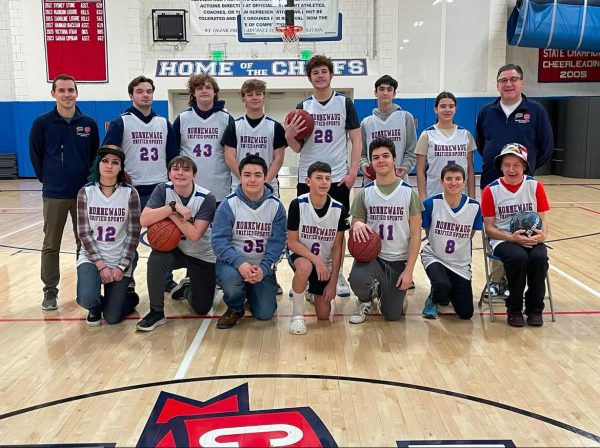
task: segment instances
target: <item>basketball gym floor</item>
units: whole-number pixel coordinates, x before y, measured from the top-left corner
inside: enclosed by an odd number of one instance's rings
[[[218,292],[211,317],[193,316],[185,302],[176,302],[165,296],[168,324],[148,333],[135,332],[136,321],[148,311],[144,258],[150,253],[146,246],[140,246],[141,262],[136,273],[141,301],[137,313],[118,325],[90,328],[85,325],[86,312],[75,303],[76,278],[73,236],[66,228],[62,255],[59,311],[41,311],[40,251],[42,239],[41,185],[34,180],[0,181],[0,330],[2,345],[0,357],[0,445],[144,446],[162,444],[229,446],[284,446],[288,444],[316,446],[407,446],[411,443],[512,446],[600,446],[600,282],[597,249],[600,244],[600,180],[574,179],[543,176],[553,210],[548,214],[551,273],[557,320],[553,323],[547,314],[542,328],[510,328],[503,313],[491,324],[486,307],[478,310],[471,321],[459,321],[448,307],[438,320],[424,320],[420,313],[430,285],[419,262],[415,270],[416,289],[408,293],[408,315],[399,322],[387,322],[375,313],[359,326],[347,323],[355,299],[338,299],[333,322],[317,322],[312,307],[306,303],[308,335],[292,336],[287,329],[292,304],[287,297],[292,273],[284,261],[277,272],[285,295],[278,297],[278,311],[273,321],[259,322],[247,317],[231,330],[216,330],[216,320],[226,309]],[[474,236],[473,272],[474,301],[478,300],[484,281],[481,238]],[[295,192],[292,179],[283,179],[283,201],[287,207]],[[348,275],[353,261],[346,255],[343,269]]]

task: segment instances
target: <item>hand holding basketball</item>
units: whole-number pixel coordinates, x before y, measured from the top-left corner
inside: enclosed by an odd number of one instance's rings
[[[368,164],[368,165],[363,166],[363,176],[367,179],[372,181],[376,178],[376,174],[372,164]]]
[[[175,223],[170,218],[166,218],[153,224],[148,227],[147,238],[152,249],[163,252],[168,252],[174,250],[180,242],[181,236],[181,232]]]
[[[378,234],[374,232],[370,227],[363,223],[357,222],[353,227],[351,235],[348,241],[348,249],[351,255],[359,262],[368,262],[374,260],[379,254],[381,250],[382,244]],[[357,224],[363,224],[358,226]]]
[[[286,131],[288,130],[292,133],[294,138],[299,141],[302,140],[306,140],[312,133],[314,129],[314,121],[310,113],[302,109],[295,109],[287,114],[285,119]]]

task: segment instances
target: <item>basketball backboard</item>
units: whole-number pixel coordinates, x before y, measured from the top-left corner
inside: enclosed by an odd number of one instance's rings
[[[337,41],[342,39],[342,15],[339,11],[338,0],[321,0],[317,3],[313,0],[242,0],[240,6],[240,13],[237,18],[238,41],[243,42],[282,42],[282,33],[276,30],[286,25],[293,25],[297,27],[302,27],[302,31],[298,33],[299,41]]]

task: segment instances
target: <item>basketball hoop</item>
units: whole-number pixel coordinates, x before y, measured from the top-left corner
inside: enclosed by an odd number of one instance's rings
[[[282,39],[284,43],[284,51],[287,53],[294,53],[298,51],[299,35],[302,32],[303,28],[302,26],[294,25],[282,25],[275,28],[277,32],[282,34]]]

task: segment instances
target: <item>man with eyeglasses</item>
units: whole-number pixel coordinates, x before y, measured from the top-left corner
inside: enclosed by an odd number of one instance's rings
[[[505,145],[512,142],[517,142],[525,146],[528,150],[528,162],[531,176],[537,167],[541,167],[550,160],[554,147],[552,128],[546,110],[541,104],[526,97],[522,92],[524,85],[522,68],[518,65],[508,64],[499,69],[497,76],[497,89],[500,95],[494,102],[484,105],[479,112],[477,117],[476,134],[477,149],[483,159],[482,171],[480,185],[481,189],[503,175],[494,165],[494,159]]]
[[[495,158],[506,144],[515,142],[525,146],[528,151],[528,161],[529,175],[534,175],[536,168],[541,167],[549,161],[554,150],[553,133],[547,111],[541,104],[528,98],[522,93],[524,84],[522,67],[515,64],[506,64],[499,69],[497,75],[497,89],[500,95],[494,102],[484,105],[478,113],[476,127],[476,137],[477,149],[483,160],[480,186],[482,190],[488,185],[502,176],[502,172],[494,164]],[[494,296],[504,293],[504,273],[501,265],[494,263],[491,271],[492,283],[488,294]]]

